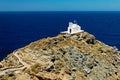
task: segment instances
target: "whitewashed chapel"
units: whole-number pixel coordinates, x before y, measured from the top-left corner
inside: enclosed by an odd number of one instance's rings
[[[66,31],[60,32],[63,33],[74,34],[79,32],[83,32],[85,30],[81,30],[81,27],[76,23],[69,22],[68,30]]]

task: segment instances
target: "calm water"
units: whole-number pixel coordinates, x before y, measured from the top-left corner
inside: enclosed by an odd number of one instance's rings
[[[5,56],[11,52],[16,49],[24,46],[28,44],[33,41],[46,37],[49,37],[57,35],[61,31],[63,31],[67,29],[68,23],[70,21],[74,21],[75,19],[80,26],[81,24],[82,29],[96,36],[96,38],[105,43],[112,46],[115,46],[120,49],[120,12],[0,12],[0,60],[4,58]]]

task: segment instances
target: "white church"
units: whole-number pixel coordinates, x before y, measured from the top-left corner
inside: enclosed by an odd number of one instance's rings
[[[82,28],[76,23],[69,22],[68,30],[66,31],[60,32],[63,33],[74,34],[77,33],[85,31],[80,29]]]

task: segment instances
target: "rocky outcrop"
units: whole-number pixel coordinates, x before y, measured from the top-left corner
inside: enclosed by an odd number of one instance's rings
[[[0,64],[0,79],[3,80],[119,80],[120,78],[120,52],[115,48],[107,45],[97,40],[96,40],[94,36],[86,32],[80,32],[82,33],[71,34],[73,35],[63,34],[59,34],[58,36],[50,38],[49,37],[44,39],[43,39],[33,42],[26,46],[17,50],[16,50],[5,58]]]

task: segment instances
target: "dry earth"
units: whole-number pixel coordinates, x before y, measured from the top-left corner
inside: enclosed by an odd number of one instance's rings
[[[120,80],[120,53],[117,48],[109,46],[97,40],[96,40],[94,36],[86,32],[80,32],[82,33],[72,34],[74,35],[62,34],[57,35],[59,36],[49,38],[51,37],[46,38],[33,42],[26,46],[17,50],[13,51],[14,52],[10,54],[0,62],[0,80]]]

